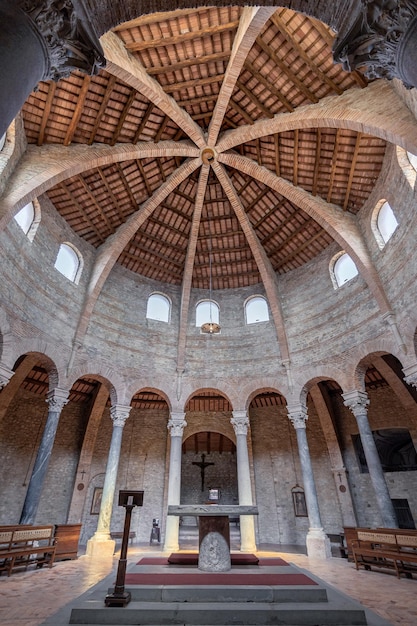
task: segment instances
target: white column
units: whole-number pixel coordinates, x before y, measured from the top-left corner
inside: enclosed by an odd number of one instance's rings
[[[121,405],[114,405],[109,412],[113,423],[112,435],[107,463],[101,503],[97,529],[95,535],[87,542],[87,556],[98,556],[109,555],[114,553],[115,542],[110,538],[110,525],[112,513],[120,455],[123,429],[132,407]]]
[[[9,369],[7,366],[0,364],[0,390],[4,388],[10,380],[14,374],[14,371]]]
[[[389,528],[397,528],[398,524],[396,516],[382,468],[375,442],[369,423],[367,413],[367,407],[369,404],[369,399],[367,393],[359,390],[355,390],[342,395],[346,407],[350,408],[356,419],[363,448],[368,467],[369,473],[376,497],[377,504],[381,515],[383,526]]]
[[[323,529],[321,521],[316,487],[314,479],[310,455],[306,433],[306,422],[308,418],[306,406],[300,405],[288,406],[288,416],[294,427],[296,432],[300,462],[301,467],[309,521],[309,528],[306,539],[307,552],[308,556],[324,559],[330,558],[331,552],[330,541]]]
[[[247,436],[249,425],[249,420],[246,411],[233,411],[233,416],[231,421],[236,437],[237,463],[238,494],[239,500],[239,505],[253,505],[248,449],[247,442]],[[241,552],[252,552],[256,551],[255,527],[253,516],[248,515],[240,516]]]
[[[181,464],[183,431],[187,424],[184,418],[186,413],[172,413],[167,426],[171,439],[169,469],[167,505],[180,505],[181,483]],[[166,520],[165,541],[164,550],[169,551],[179,551],[179,516],[167,516]]]

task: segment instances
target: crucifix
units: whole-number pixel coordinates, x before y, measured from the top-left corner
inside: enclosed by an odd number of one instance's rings
[[[205,468],[215,464],[212,462],[205,462],[205,459],[206,455],[202,453],[201,458],[201,462],[192,462],[192,464],[200,467],[201,473],[201,491],[205,491],[204,490]]]

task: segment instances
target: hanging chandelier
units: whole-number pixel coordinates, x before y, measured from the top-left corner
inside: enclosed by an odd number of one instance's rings
[[[219,324],[212,319],[212,310],[213,306],[212,295],[212,240],[211,227],[210,214],[208,219],[209,225],[209,321],[202,324],[201,327],[201,331],[202,333],[211,335],[220,333],[221,328]]]

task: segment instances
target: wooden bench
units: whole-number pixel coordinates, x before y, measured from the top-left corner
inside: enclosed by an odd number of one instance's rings
[[[45,563],[51,568],[54,562],[56,548],[54,534],[54,525],[42,526],[18,526],[4,526],[0,527],[0,573],[6,570],[8,577],[15,568],[23,567],[26,569],[31,564],[36,564],[37,567],[42,567]]]
[[[373,568],[394,570],[399,579],[402,573],[411,578],[413,574],[417,574],[417,533],[412,531],[406,531],[402,530],[397,532],[397,529],[378,529],[374,530],[358,529],[357,534],[357,539],[352,541],[352,553],[356,568],[363,567],[369,571]]]

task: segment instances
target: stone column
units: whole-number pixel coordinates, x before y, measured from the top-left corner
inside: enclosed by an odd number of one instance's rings
[[[43,486],[51,455],[61,412],[68,400],[69,391],[58,388],[56,388],[48,392],[46,401],[49,405],[49,408],[47,420],[32,472],[19,523],[22,524],[33,524],[39,504]]]
[[[87,556],[106,556],[113,555],[115,546],[115,541],[111,540],[110,533],[110,526],[120,457],[123,429],[132,407],[121,405],[115,405],[111,407],[110,414],[113,424],[112,435],[108,457],[97,529],[94,535],[87,543]]]
[[[247,440],[247,436],[249,425],[249,419],[246,411],[233,411],[233,416],[231,421],[236,437],[237,467],[238,491],[239,505],[252,505],[253,503]],[[241,552],[252,552],[256,551],[255,527],[253,516],[240,516]]]
[[[100,67],[104,67],[105,62],[101,46],[84,7],[82,0],[72,0],[72,3],[58,0],[42,0],[27,2],[20,0],[2,0],[0,10],[2,33],[0,40],[0,57],[2,61],[0,71],[0,89],[3,96],[0,100],[0,136],[3,135],[31,92],[41,80],[58,80],[69,75],[74,68],[90,73],[96,73]]]
[[[397,520],[383,472],[380,460],[368,419],[367,412],[367,408],[369,401],[367,393],[359,390],[355,390],[350,392],[343,394],[344,403],[353,413],[357,422],[360,436],[370,476],[374,489],[378,506],[382,520],[383,526],[389,528],[397,528],[398,524]]]
[[[182,445],[183,432],[188,423],[185,420],[185,413],[172,413],[167,426],[170,433],[171,440],[170,452],[167,505],[180,505],[181,481],[181,467]],[[179,517],[167,515],[166,520],[165,541],[164,550],[169,551],[179,551]]]
[[[306,539],[307,553],[310,557],[325,559],[330,558],[331,554],[331,548],[329,539],[325,533],[322,526],[318,502],[318,499],[307,438],[306,433],[306,422],[308,418],[306,407],[300,404],[293,406],[288,406],[288,416],[294,427],[296,432],[299,456],[301,467],[309,521],[309,528]]]

